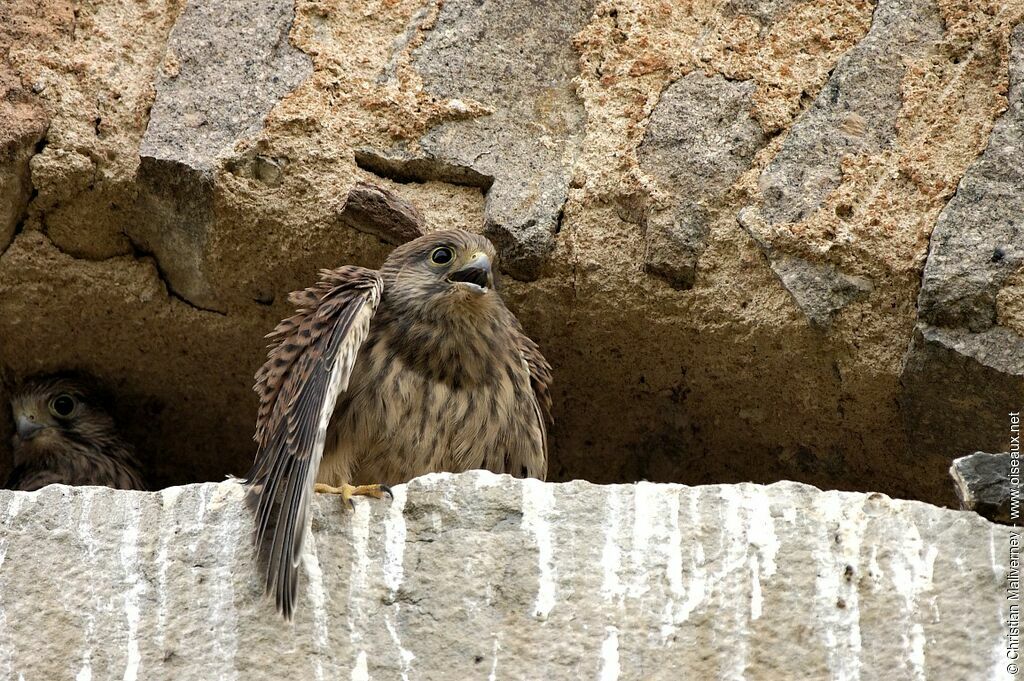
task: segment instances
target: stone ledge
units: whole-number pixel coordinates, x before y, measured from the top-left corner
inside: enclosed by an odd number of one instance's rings
[[[546,484],[475,472],[461,475],[430,475],[397,487],[391,504],[360,501],[349,515],[335,498],[318,496],[295,624],[285,624],[262,597],[251,562],[250,521],[237,483],[195,485],[147,493],[53,486],[36,493],[0,492],[0,672],[7,678],[271,678],[434,679],[925,678],[941,680],[996,678],[1003,666],[1010,528],[991,524],[976,515],[870,494],[827,492],[792,482],[714,486]]]

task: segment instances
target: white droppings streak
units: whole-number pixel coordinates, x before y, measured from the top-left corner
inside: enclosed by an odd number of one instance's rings
[[[13,492],[6,510],[7,521],[4,530],[3,537],[0,541],[0,568],[5,561],[13,519],[17,516],[20,511],[26,493]],[[0,650],[0,659],[6,672],[5,678],[10,678],[13,673],[13,662],[10,645],[1,645]],[[7,620],[5,608],[0,604],[0,633],[0,640],[9,640],[7,633]],[[0,595],[6,590],[0,589]]]
[[[893,556],[891,567],[893,586],[906,602],[906,615],[909,620],[909,634],[904,634],[904,642],[907,648],[907,658],[911,664],[914,681],[924,681],[926,677],[925,645],[926,641],[921,617],[920,598],[926,592],[931,591],[934,566],[938,551],[937,546],[931,545],[926,550],[917,526],[909,516],[903,524],[905,531],[901,543],[902,551]]]
[[[362,648],[362,622],[357,621],[364,610],[359,600],[365,591],[369,566],[369,561],[367,549],[369,534],[369,519],[370,511],[368,503],[357,504],[352,514],[351,526],[353,553],[353,563],[351,569],[347,609],[351,643],[354,650],[358,650],[356,661],[351,673],[351,681],[365,681],[369,678],[367,669],[366,652]]]
[[[718,584],[743,583],[742,577],[748,569],[749,563],[748,555],[750,550],[745,519],[745,496],[738,487],[730,486],[722,486],[720,494],[723,503],[723,514],[721,520],[723,543],[723,556],[719,563],[720,569],[709,577],[710,585],[709,592],[715,593]],[[744,679],[746,673],[749,651],[749,620],[752,610],[735,603],[731,608],[734,621],[733,626],[738,634],[733,654],[724,661],[726,666],[722,671],[721,678],[734,679]],[[722,603],[724,609],[728,604]]]
[[[139,648],[138,631],[140,620],[140,598],[146,589],[146,582],[140,578],[138,551],[139,528],[141,520],[140,495],[125,495],[126,508],[125,512],[126,518],[120,554],[127,588],[124,595],[124,607],[127,625],[127,661],[123,677],[124,681],[135,681],[138,677],[139,666],[141,662],[141,656]]]
[[[826,662],[834,681],[858,681],[861,677],[861,641],[858,580],[860,568],[861,545],[866,529],[867,517],[862,508],[845,511],[843,496],[835,491],[822,494],[816,503],[823,529],[812,552],[817,571],[815,600],[816,620],[821,623],[826,652]]]
[[[666,567],[670,593],[674,599],[682,598],[685,594],[682,578],[682,538],[679,523],[680,504],[678,491],[674,489],[669,499],[667,513],[669,524],[669,532],[665,546],[666,554]]]
[[[205,524],[205,516],[211,490],[211,486],[203,485],[198,489],[198,500],[195,524],[192,529],[193,538],[189,545],[189,554],[195,554],[202,536],[202,531]]]
[[[751,620],[757,620],[761,617],[763,608],[763,600],[760,577],[759,578],[760,570],[758,556],[752,553],[749,558],[750,563],[751,581]]]
[[[633,536],[631,559],[635,576],[628,591],[629,598],[642,598],[650,589],[649,570],[645,569],[649,561],[649,545],[656,528],[661,528],[661,520],[656,510],[659,491],[657,486],[648,482],[640,482],[635,485]]]
[[[82,656],[82,667],[76,676],[76,681],[91,681],[92,675],[91,664],[93,651],[95,644],[95,624],[96,616],[94,608],[98,605],[96,601],[94,580],[88,580],[89,603],[91,607],[86,608],[84,614],[85,622],[84,633],[85,643]],[[97,490],[86,488],[82,490],[82,504],[78,530],[85,546],[88,565],[90,570],[94,569],[97,552],[97,543],[93,535],[90,514],[95,495]]]
[[[415,655],[410,651],[403,647],[396,626],[389,615],[385,617],[385,624],[390,636],[398,651],[402,669],[401,674],[402,681],[409,681],[409,674],[411,670],[411,662],[415,659]],[[397,612],[398,607],[396,604],[395,608]]]
[[[554,506],[554,493],[552,487],[536,479],[527,479],[522,482],[522,500],[523,514],[521,528],[533,534],[538,548],[539,576],[538,592],[534,608],[534,616],[545,620],[556,602],[556,588],[552,536],[549,520]]]
[[[685,587],[685,599],[674,615],[677,623],[685,622],[696,608],[702,603],[707,593],[708,576],[705,566],[706,561],[703,546],[699,541],[693,544],[691,562],[689,571],[690,577],[689,583]],[[693,489],[690,496],[689,520],[693,523],[699,523],[701,493],[699,489]]]
[[[303,544],[302,563],[307,576],[307,595],[313,610],[314,636],[314,643],[317,653],[314,657],[314,668],[315,678],[319,680],[325,678],[323,659],[328,649],[329,641],[329,633],[326,600],[326,592],[323,581],[323,574],[319,560],[316,540],[310,527],[306,527],[306,534]]]
[[[211,609],[210,618],[217,628],[214,637],[214,648],[218,663],[223,665],[224,672],[218,678],[229,681],[238,678],[235,663],[238,647],[238,618],[234,600],[233,570],[238,537],[242,534],[240,530],[244,512],[243,508],[226,508],[220,521],[214,525],[218,528],[216,546],[217,564],[213,569],[213,576],[209,582],[212,592],[210,596]],[[214,488],[211,507],[218,508],[232,503],[233,487],[228,484],[221,484]]]
[[[618,629],[613,626],[606,626],[606,635],[601,647],[601,664],[599,676],[599,681],[617,681],[619,677],[620,673],[619,646],[618,641]]]
[[[392,489],[393,499],[390,505],[385,523],[385,549],[383,573],[384,582],[392,597],[396,594],[401,585],[404,578],[404,553],[406,542],[406,525],[404,517],[404,510],[406,502],[406,486],[402,485]]]
[[[757,547],[760,555],[759,565],[762,571],[761,576],[766,579],[774,575],[776,571],[776,558],[780,545],[775,529],[774,521],[771,513],[769,497],[765,489],[760,487],[755,487],[750,489],[747,499],[748,505],[748,536],[749,542]]]
[[[605,528],[605,538],[601,561],[603,576],[601,592],[603,597],[607,600],[617,599],[621,602],[625,592],[619,577],[622,562],[619,542],[621,507],[621,486],[609,487],[607,504],[608,512]]]
[[[170,539],[173,534],[177,523],[172,523],[174,509],[182,488],[177,487],[163,489],[160,493],[161,501],[161,519],[157,558],[157,642],[159,647],[163,652],[165,643],[166,621],[168,608],[167,601],[167,574],[169,563],[169,551]]]
[[[389,594],[389,600],[394,604],[385,611],[384,619],[386,627],[397,650],[402,669],[401,675],[402,681],[408,681],[412,662],[415,658],[414,654],[403,646],[398,629],[397,617],[401,607],[394,600],[404,580],[404,555],[407,533],[404,512],[407,496],[407,489],[404,484],[392,489],[393,496],[385,522],[385,540],[383,570],[383,580]]]
[[[664,491],[672,490],[670,494],[662,493],[667,500],[667,507],[662,515],[667,519],[668,528],[664,540],[660,542],[665,558],[665,565],[668,588],[660,631],[662,644],[666,644],[675,633],[678,625],[682,623],[689,614],[679,605],[680,601],[685,601],[686,594],[682,578],[682,540],[679,522],[680,505],[678,488],[670,487]]]
[[[498,654],[500,650],[499,640],[496,637],[493,642],[492,659],[492,664],[489,676],[487,681],[497,681]]]
[[[746,496],[747,524],[747,538],[750,545],[756,547],[757,551],[750,554],[749,563],[751,574],[751,619],[756,620],[761,617],[763,609],[762,586],[761,579],[767,580],[775,574],[777,568],[776,562],[779,546],[767,491],[760,487],[751,487]]]
[[[369,676],[367,664],[367,655],[365,651],[361,650],[358,654],[355,664],[350,675],[351,681],[369,681]]]

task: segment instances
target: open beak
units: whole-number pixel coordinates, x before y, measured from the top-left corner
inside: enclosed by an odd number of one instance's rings
[[[33,419],[23,414],[18,414],[16,421],[16,428],[18,436],[23,442],[31,439],[37,435],[45,427]]]
[[[448,276],[448,281],[466,284],[478,293],[483,293],[493,286],[493,280],[492,265],[489,257],[484,252],[476,252],[459,269]]]

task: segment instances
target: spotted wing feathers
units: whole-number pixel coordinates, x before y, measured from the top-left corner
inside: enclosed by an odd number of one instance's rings
[[[295,315],[283,320],[268,337],[270,344],[267,360],[256,374],[255,391],[261,396],[255,435],[258,449],[255,463],[247,477],[247,501],[256,513],[255,545],[266,574],[266,592],[273,593],[279,610],[290,619],[297,594],[297,572],[316,476],[323,453],[327,428],[339,394],[346,389],[358,351],[368,332],[370,321],[380,300],[383,284],[378,272],[353,266],[321,271],[321,279],[315,286],[289,295],[289,300],[300,307]]]

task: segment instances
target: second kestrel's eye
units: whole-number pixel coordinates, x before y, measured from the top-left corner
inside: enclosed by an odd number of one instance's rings
[[[61,394],[52,399],[49,404],[49,409],[54,416],[63,417],[70,416],[74,410],[76,404],[74,398],[66,394]]]
[[[436,265],[447,265],[454,259],[454,253],[452,249],[445,246],[434,248],[430,255],[430,261]]]

